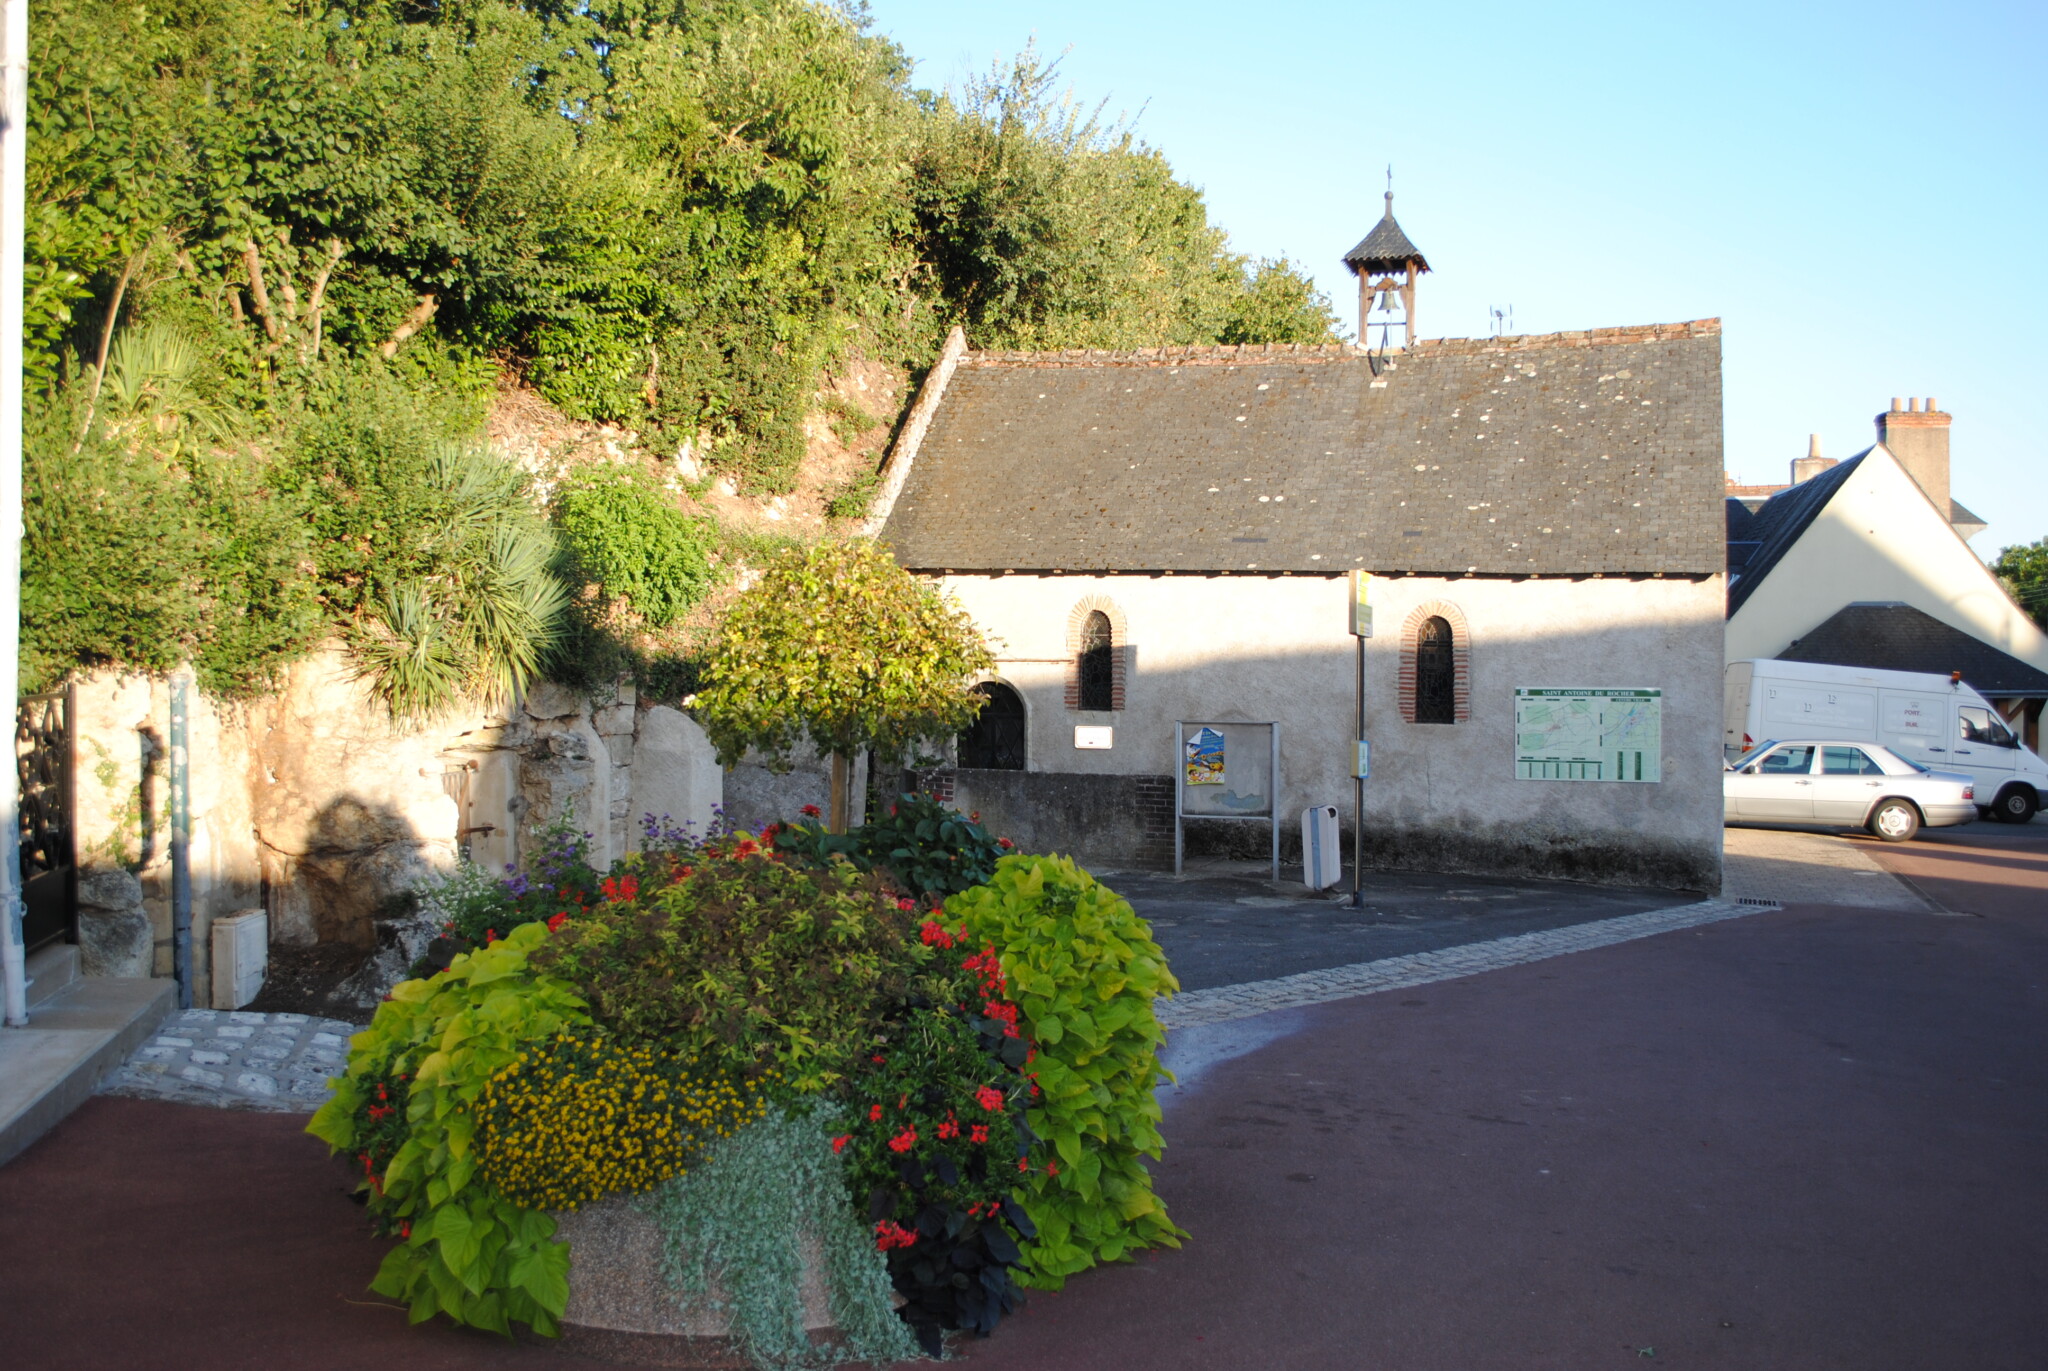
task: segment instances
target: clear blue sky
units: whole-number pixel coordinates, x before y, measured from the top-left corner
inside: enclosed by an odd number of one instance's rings
[[[918,85],[944,87],[1037,39],[1079,97],[1139,116],[1138,131],[1206,194],[1212,217],[1244,253],[1295,257],[1355,323],[1355,288],[1337,260],[1380,217],[1385,165],[1394,164],[1397,218],[1433,264],[1417,305],[1423,335],[1484,335],[1489,305],[1512,305],[1518,333],[1720,316],[1724,322],[1726,466],[1743,480],[1780,482],[1816,431],[1828,456],[1848,457],[1873,441],[1872,417],[1895,395],[1934,396],[1951,413],[1955,496],[1991,523],[1972,545],[1988,559],[2004,544],[2048,537],[2042,410],[2048,396],[2048,4],[1613,4],[1443,3],[1389,6],[1309,0],[1165,5],[1044,0],[1013,6],[933,0],[872,0],[874,22],[916,59]]]

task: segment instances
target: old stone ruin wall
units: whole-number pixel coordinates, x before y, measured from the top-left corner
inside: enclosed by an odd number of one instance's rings
[[[463,855],[493,871],[524,860],[549,822],[568,811],[591,836],[591,856],[599,868],[639,846],[643,814],[706,830],[723,795],[723,777],[701,729],[680,710],[639,700],[629,683],[595,699],[543,682],[510,708],[451,716],[417,728],[397,728],[356,678],[337,647],[293,665],[276,695],[237,706],[189,691],[193,1003],[211,1003],[210,928],[214,919],[256,907],[267,911],[273,946],[344,945],[377,954],[360,978],[366,985],[410,964],[427,932],[408,919],[407,891],[431,873],[450,869]],[[95,674],[76,683],[74,821],[79,868],[81,963],[88,975],[167,976],[172,972],[169,737],[170,683],[162,677]]]

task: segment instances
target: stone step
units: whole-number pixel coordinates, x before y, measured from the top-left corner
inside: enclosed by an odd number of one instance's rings
[[[27,1028],[0,1027],[0,1164],[5,1164],[66,1117],[91,1095],[101,1078],[118,1067],[170,1015],[176,1004],[176,984],[168,979],[122,978],[83,978],[31,1010]]]
[[[27,1004],[31,1010],[67,990],[80,978],[79,963],[79,948],[73,944],[60,943],[46,946],[29,955],[26,967],[28,981]]]

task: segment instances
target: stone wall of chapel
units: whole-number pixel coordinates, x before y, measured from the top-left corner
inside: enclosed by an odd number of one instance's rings
[[[1719,579],[1512,579],[1376,577],[1371,591],[1378,633],[1367,645],[1368,735],[1375,750],[1365,809],[1368,861],[1379,865],[1508,871],[1711,890],[1719,886],[1722,814],[1720,730],[1723,582]],[[944,577],[943,581],[999,647],[999,673],[1027,696],[1029,772],[1173,775],[1177,720],[1277,720],[1281,726],[1281,807],[1290,828],[1310,804],[1337,804],[1348,828],[1354,790],[1348,775],[1357,648],[1348,631],[1348,585],[1341,576],[1007,576]],[[1663,780],[1656,784],[1519,781],[1514,770],[1515,689],[1548,686],[1655,687],[1663,692]],[[1068,610],[1089,594],[1114,600],[1128,625],[1126,695],[1109,751],[1076,749],[1072,728],[1104,720],[1065,708]],[[1400,713],[1401,627],[1413,611],[1435,603],[1456,606],[1468,634],[1469,718],[1449,726],[1408,724]]]

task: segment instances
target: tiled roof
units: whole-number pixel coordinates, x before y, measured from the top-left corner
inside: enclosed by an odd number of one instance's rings
[[[1153,349],[1131,353],[967,354],[953,373],[914,452],[891,457],[910,465],[882,532],[912,569],[1331,572],[1353,569],[1450,574],[1713,574],[1724,569],[1719,323],[1703,322],[1489,340],[1436,340],[1381,364],[1350,347]]]
[[[1860,464],[1867,450],[1775,495],[1756,508],[1742,530],[1742,566],[1735,566],[1736,546],[1732,541],[1729,548],[1729,586],[1727,614],[1732,618]]]
[[[1945,674],[1960,671],[1965,682],[1987,696],[2048,696],[2048,673],[1913,607],[1897,602],[1867,602],[1848,605],[1779,654],[1782,659],[1868,668]]]

